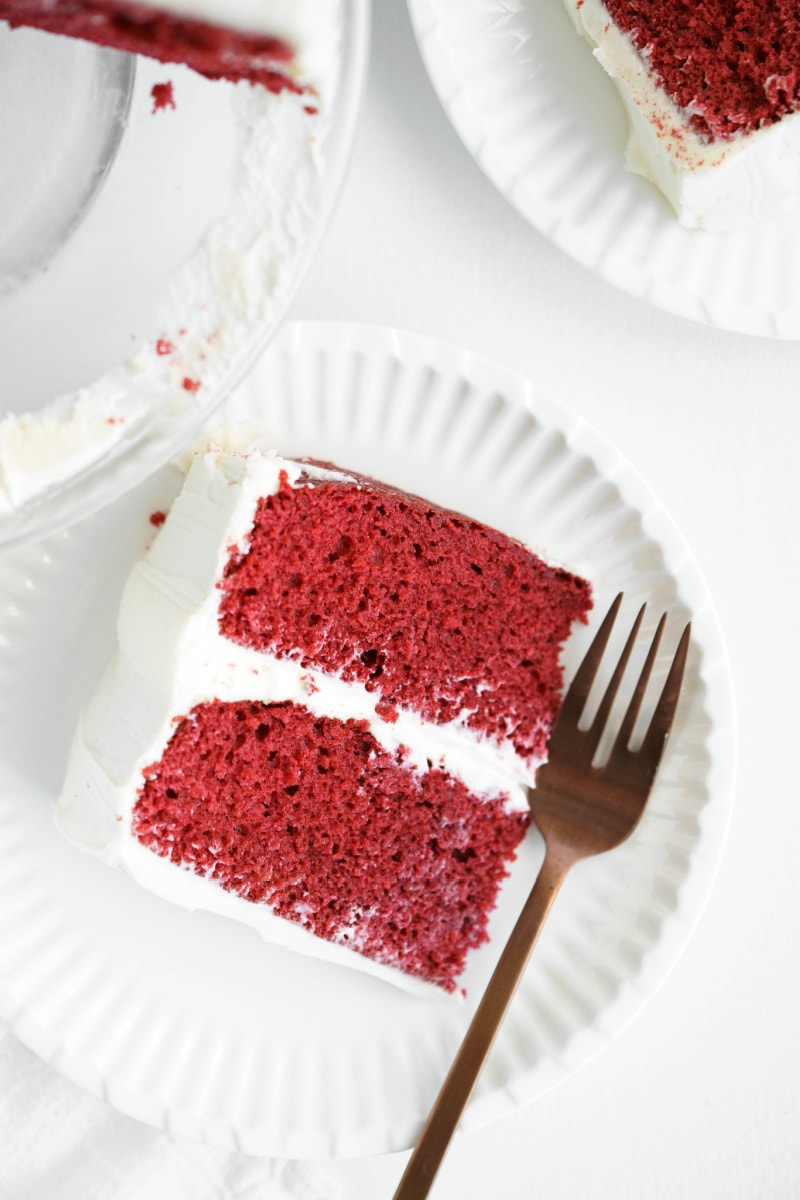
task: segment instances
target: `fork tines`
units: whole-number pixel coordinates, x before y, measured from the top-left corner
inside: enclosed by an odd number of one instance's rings
[[[559,725],[564,733],[569,729],[572,755],[579,753],[581,761],[594,760],[632,653],[637,641],[647,606],[643,604],[637,614],[623,649],[590,724],[583,730],[580,725],[600,665],[623,601],[621,592],[615,599],[600,626],[565,695],[557,722],[551,736],[551,748],[558,745]],[[691,627],[690,622],[684,629],[675,652],[665,681],[639,750],[651,763],[654,774],[669,731],[681,686],[689,646]],[[652,637],[646,657],[608,757],[615,758],[631,753],[631,741],[656,660],[666,624],[666,614],[662,614]],[[574,740],[576,730],[580,733],[579,743]]]

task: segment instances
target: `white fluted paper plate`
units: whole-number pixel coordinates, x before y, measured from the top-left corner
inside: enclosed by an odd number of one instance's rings
[[[0,149],[13,177],[0,202],[7,226],[0,235],[0,549],[40,537],[92,513],[160,467],[229,394],[273,336],[322,239],[340,191],[350,153],[368,57],[369,0],[332,0],[334,14],[322,100],[205,78],[183,66],[130,57],[31,29],[11,30],[0,20],[0,97],[10,109],[0,120]],[[7,442],[6,425],[21,414],[38,429],[35,452],[28,441]]]
[[[167,467],[89,521],[0,559],[0,1009],[22,1040],[57,1069],[127,1113],[182,1135],[252,1152],[296,1156],[368,1154],[407,1148],[417,1135],[496,956],[538,868],[542,850],[534,830],[526,841],[492,923],[493,943],[474,954],[467,972],[468,1000],[422,999],[354,971],[315,962],[266,945],[250,930],[218,917],[176,909],[68,844],[55,829],[52,812],[73,726],[114,647],[114,618],[125,574],[152,534],[149,516],[170,503],[179,474]],[[631,609],[645,598],[676,613],[676,628],[691,613],[695,634],[679,718],[647,813],[631,842],[612,854],[577,867],[560,896],[463,1122],[486,1123],[542,1095],[612,1040],[662,983],[698,919],[723,850],[733,783],[734,721],[727,661],[712,603],[684,542],[646,485],[616,451],[579,418],[541,396],[533,384],[464,351],[394,331],[332,324],[288,325],[230,404],[231,418],[264,421],[277,448],[335,462],[424,495],[549,549],[594,582],[598,615],[621,588]],[[568,672],[586,648],[591,631],[583,628],[568,647]]]
[[[672,313],[725,330],[792,340],[800,339],[800,230],[796,213],[732,233],[714,234],[681,228],[667,202],[653,186],[623,167],[628,124],[613,84],[575,30],[560,0],[407,0],[417,40],[434,88],[457,133],[486,175],[521,214],[557,246],[613,284]]]

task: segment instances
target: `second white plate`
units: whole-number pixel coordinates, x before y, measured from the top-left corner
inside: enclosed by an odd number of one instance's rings
[[[250,930],[218,917],[178,910],[70,846],[55,829],[52,812],[76,718],[114,649],[116,609],[125,576],[153,532],[149,515],[170,504],[178,472],[166,468],[111,507],[78,526],[0,559],[0,1010],[22,1040],[61,1071],[126,1113],[181,1135],[259,1154],[300,1157],[378,1153],[406,1148],[415,1138],[542,858],[536,833],[527,838],[492,923],[492,943],[474,954],[466,976],[467,1002],[419,999],[357,972],[312,961],[265,944]],[[289,325],[230,404],[229,419],[266,424],[277,449],[328,460],[424,495],[548,549],[593,581],[598,615],[621,588],[631,609],[645,599],[693,622],[693,648],[678,722],[644,820],[624,848],[577,868],[558,900],[464,1121],[482,1124],[542,1095],[612,1040],[662,984],[700,914],[722,853],[732,793],[734,727],[728,667],[713,607],[685,544],[648,488],[619,455],[580,419],[542,397],[531,383],[466,352],[393,331],[336,325]],[[567,670],[572,670],[592,632],[583,628],[568,645]]]
[[[561,0],[407,0],[423,59],[445,111],[470,153],[496,187],[533,226],[564,251],[621,289],[676,314],[729,331],[795,340],[800,338],[800,227],[796,213],[731,233],[713,234],[681,227],[667,203],[652,185],[623,167],[628,124],[613,84],[572,25]]]

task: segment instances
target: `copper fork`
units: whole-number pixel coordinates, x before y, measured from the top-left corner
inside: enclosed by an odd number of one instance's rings
[[[532,816],[545,842],[545,856],[538,877],[499,960],[394,1195],[394,1200],[425,1200],[460,1117],[479,1076],[548,913],[569,870],[579,860],[615,848],[631,834],[643,813],[672,724],[680,691],[689,644],[690,624],[683,631],[660,695],[643,736],[633,745],[632,740],[665,625],[666,613],[660,619],[632,695],[615,737],[607,726],[617,694],[640,629],[645,610],[642,605],[591,723],[582,729],[581,720],[622,601],[620,593],[604,619],[567,692],[550,739],[547,763],[540,768],[530,798]],[[598,754],[612,735],[612,747],[598,761]]]

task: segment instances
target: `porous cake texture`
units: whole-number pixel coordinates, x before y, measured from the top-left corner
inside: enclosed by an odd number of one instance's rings
[[[161,759],[148,772],[133,814],[133,831],[143,845],[206,876],[253,903],[267,903],[276,915],[301,923],[316,936],[353,947],[362,954],[450,989],[463,969],[467,951],[485,940],[485,919],[527,824],[524,813],[507,814],[502,796],[478,800],[460,780],[434,767],[422,773],[408,767],[401,752],[383,750],[365,722],[317,716],[300,704],[210,703],[198,706],[178,726]]]
[[[800,7],[792,0],[603,0],[610,17],[630,39],[668,95],[685,114],[688,124],[706,140],[726,139],[772,125],[800,107]]]
[[[529,820],[526,790],[544,756],[561,691],[560,651],[575,621],[584,620],[591,603],[589,584],[496,530],[362,477],[259,453],[231,454],[211,449],[197,458],[181,494],[129,582],[120,612],[120,652],[80,724],[59,811],[64,831],[180,903],[232,913],[273,940],[399,979],[455,992],[470,950],[486,941],[488,919]]]
[[[617,85],[632,125],[626,161],[631,169],[647,176],[660,188],[685,224],[720,231],[795,208],[800,190],[800,8],[794,0],[620,0],[564,0],[579,31],[591,42],[596,56]]]

